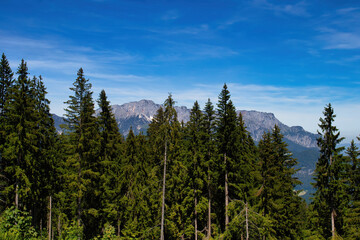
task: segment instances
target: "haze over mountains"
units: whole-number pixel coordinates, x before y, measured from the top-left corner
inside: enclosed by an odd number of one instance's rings
[[[290,127],[282,123],[275,117],[273,113],[269,113],[254,111],[241,110],[237,113],[241,112],[247,128],[255,141],[259,141],[265,131],[271,130],[276,123],[281,129],[287,142],[291,142],[307,148],[317,147],[316,142],[317,135],[306,131],[301,126]],[[120,105],[112,105],[113,111],[116,119],[119,125],[120,130],[123,135],[127,135],[131,126],[135,133],[146,132],[147,126],[151,121],[156,112],[161,106],[160,104],[156,104],[151,100],[142,100],[134,102],[127,103]],[[184,106],[176,106],[175,108],[178,114],[178,118],[180,122],[182,121],[185,123],[190,119],[190,109]]]
[[[236,112],[241,113],[248,131],[249,131],[255,142],[260,141],[264,132],[269,131],[275,126],[275,124],[279,126],[289,149],[298,160],[298,168],[302,169],[296,174],[303,183],[302,188],[307,191],[313,190],[310,184],[312,171],[315,169],[315,164],[319,153],[316,144],[317,135],[306,131],[300,126],[295,126],[289,127],[276,118],[273,113],[260,112],[256,111],[239,110]],[[149,124],[158,110],[163,105],[154,103],[152,100],[141,100],[139,101],[131,102],[120,105],[112,105],[112,108],[121,133],[126,137],[131,127],[135,134],[143,133],[145,134]],[[177,112],[179,121],[186,123],[190,117],[190,109],[184,106],[176,106],[175,108]],[[55,125],[58,131],[62,131],[59,125],[64,123],[64,119],[54,114]],[[309,198],[308,194],[304,198]],[[99,110],[95,112],[98,114]]]

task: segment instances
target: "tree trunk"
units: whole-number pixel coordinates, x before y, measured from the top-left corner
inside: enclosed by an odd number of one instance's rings
[[[78,175],[78,179],[77,179],[78,181],[79,189],[77,203],[77,219],[78,227],[80,227],[81,221],[81,201],[82,201],[80,193],[81,181],[81,161],[82,157],[81,156],[81,152],[79,155],[79,164]]]
[[[48,240],[51,240],[51,235],[52,231],[51,233],[52,227],[52,197],[50,194],[49,199],[49,211],[48,226]]]
[[[166,171],[167,153],[167,141],[165,141],[164,161],[163,177],[163,181],[162,198],[162,202],[161,225],[161,233],[160,240],[164,240],[164,223],[165,205],[165,193],[166,175]]]
[[[18,180],[16,180],[16,184],[15,195],[15,205],[16,209],[19,209],[19,200],[18,187],[19,189],[18,184]]]
[[[197,209],[196,211],[197,203],[197,197],[196,188],[194,191],[194,195],[195,209],[194,213],[195,217],[194,228],[195,226],[195,240],[199,239],[198,238],[198,236],[197,229],[198,229],[197,224]]]
[[[61,224],[61,212],[58,216],[58,222],[57,227],[59,238],[59,239],[63,239],[60,237],[62,237]]]
[[[331,214],[331,225],[332,239],[335,239],[335,218],[336,212],[335,214],[335,209],[332,209]],[[330,166],[331,166],[333,162],[332,155],[330,155]],[[333,198],[331,195],[331,201],[333,205]],[[330,172],[330,176],[332,175]],[[331,167],[330,170],[331,172]]]
[[[226,153],[224,154],[225,170],[225,229],[227,229],[229,223],[228,206],[229,202],[228,185],[228,177],[227,166],[227,162]]]
[[[335,230],[336,232],[335,227],[335,216],[336,214],[334,209],[332,209],[331,216],[331,225],[332,229],[331,227],[332,231],[332,239],[335,239]]]
[[[211,237],[211,197],[210,180],[211,180],[209,167],[208,168],[208,197],[209,195],[208,204],[208,230],[207,239],[210,239]]]
[[[245,212],[246,220],[245,218],[246,222],[246,240],[249,240],[249,232],[248,217],[248,204],[246,201],[245,208]]]
[[[17,176],[16,178],[16,182],[15,197],[15,205],[16,209],[19,209],[19,180]],[[20,154],[19,152],[17,159],[17,166],[20,167],[21,152]]]
[[[120,221],[118,218],[117,225],[117,235],[119,238],[120,234]]]

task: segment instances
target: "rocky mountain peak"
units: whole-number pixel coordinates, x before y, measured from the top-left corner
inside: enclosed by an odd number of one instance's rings
[[[301,126],[290,127],[284,124],[277,119],[273,113],[261,112],[253,110],[249,111],[245,110],[237,111],[238,115],[241,112],[247,128],[255,141],[259,141],[262,137],[263,133],[272,129],[277,125],[279,126],[286,139],[305,147],[317,147],[316,142],[316,135],[305,131]],[[113,105],[112,107],[116,118],[119,124],[122,133],[126,135],[132,125],[138,132],[142,131],[145,132],[149,123],[150,123],[157,111],[162,105],[154,103],[152,100],[146,100],[144,99],[139,101],[127,103],[120,105]],[[186,123],[190,118],[190,109],[184,106],[175,106],[178,116],[178,120]]]
[[[255,141],[260,141],[264,132],[271,131],[275,125],[279,126],[284,137],[287,142],[297,144],[303,147],[308,148],[317,147],[317,135],[306,131],[300,126],[289,127],[278,120],[273,113],[261,112],[253,110],[248,111],[246,110],[237,111],[237,114],[241,113],[247,129],[250,133]],[[112,109],[119,126],[120,131],[123,135],[127,135],[131,126],[134,131],[137,134],[141,132],[145,133],[148,126],[159,108],[164,106],[157,104],[151,100],[142,99],[144,100],[131,102],[120,105],[112,105]],[[190,117],[190,109],[184,106],[175,106],[175,110],[177,111],[179,122],[183,121],[185,123],[189,121]],[[99,115],[99,109],[95,112]],[[59,122],[58,118],[56,122]],[[55,114],[54,118],[56,118]]]

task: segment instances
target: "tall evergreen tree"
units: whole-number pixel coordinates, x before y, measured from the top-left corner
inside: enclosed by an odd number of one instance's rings
[[[203,142],[205,150],[205,155],[204,157],[205,165],[207,168],[207,195],[208,203],[207,226],[207,239],[211,239],[212,233],[212,215],[215,213],[212,213],[212,205],[213,205],[212,201],[215,194],[215,190],[218,176],[217,175],[217,171],[218,167],[216,164],[216,155],[215,132],[215,113],[214,108],[209,98],[204,108],[203,119],[202,124],[203,124],[202,128],[204,132],[203,136]]]
[[[138,233],[138,216],[137,207],[139,195],[141,193],[141,189],[139,189],[139,180],[136,175],[139,174],[140,166],[140,160],[138,157],[138,147],[136,138],[131,128],[125,142],[125,156],[122,162],[121,171],[121,181],[122,185],[121,200],[121,204],[125,211],[122,217],[122,223],[125,228],[124,233],[125,237],[135,237]]]
[[[118,190],[120,185],[118,177],[120,174],[120,166],[123,155],[123,149],[122,144],[123,140],[121,135],[114,115],[111,108],[110,103],[107,99],[106,92],[102,90],[99,97],[98,102],[100,109],[98,120],[100,131],[100,150],[99,154],[100,166],[100,180],[101,202],[102,217],[101,224],[102,225],[109,221],[114,226],[118,226],[118,218],[120,211],[117,200],[117,196],[121,193]]]
[[[355,143],[353,139],[350,145],[346,151],[348,160],[349,160],[351,165],[349,171],[348,170],[349,176],[349,190],[350,200],[348,208],[345,215],[344,224],[345,236],[350,239],[360,239],[359,225],[360,227],[360,157],[359,159],[360,153],[359,149]],[[359,136],[358,139],[360,140]]]
[[[243,212],[248,210],[255,202],[254,194],[257,184],[257,180],[259,177],[259,172],[256,163],[256,147],[249,133],[246,129],[241,113],[240,112],[236,122],[236,128],[234,134],[234,140],[233,161],[229,178],[230,199],[232,200],[229,204],[229,209],[230,220],[229,225],[234,225],[238,227],[231,226],[231,234],[228,230],[225,235],[230,236],[233,238],[237,238],[243,236],[248,236],[248,228],[240,228],[239,226],[241,218],[237,217]]]
[[[5,113],[3,127],[6,135],[2,158],[5,175],[9,182],[8,186],[4,189],[4,193],[7,197],[7,205],[9,206],[11,202],[14,202],[16,208],[27,209],[31,208],[31,181],[32,171],[36,170],[32,164],[35,160],[35,155],[38,150],[36,143],[37,134],[36,129],[39,124],[38,115],[36,110],[35,93],[33,82],[28,78],[28,69],[25,61],[23,59],[17,71],[18,77],[13,85],[7,92],[8,99],[5,103],[4,109]]]
[[[160,159],[162,158],[163,167],[162,176],[162,187],[161,208],[160,239],[165,239],[165,219],[166,189],[167,167],[168,161],[176,152],[176,148],[178,147],[177,142],[179,138],[179,133],[180,125],[177,119],[177,115],[176,111],[174,107],[175,103],[170,93],[164,104],[164,109],[160,108],[157,113],[153,120],[149,126],[148,133],[153,146],[153,149],[155,157],[155,161],[161,161]]]
[[[223,206],[225,206],[224,217],[224,226],[226,229],[230,221],[229,220],[229,214],[228,210],[230,198],[229,200],[229,175],[233,175],[236,168],[234,168],[236,164],[236,153],[237,149],[235,147],[236,141],[236,137],[237,119],[235,107],[230,99],[230,94],[225,83],[219,97],[217,112],[217,130],[216,128],[217,135],[218,149],[222,162],[221,166],[223,166],[221,172],[221,181],[223,181],[224,191],[225,198]]]
[[[317,229],[326,238],[330,237],[335,238],[337,234],[342,234],[342,220],[344,207],[347,201],[346,190],[344,179],[345,162],[341,152],[345,148],[337,146],[343,139],[333,122],[336,116],[330,103],[324,109],[324,118],[320,118],[320,122],[319,126],[322,132],[318,131],[319,136],[318,141],[318,145],[320,149],[320,156],[316,165],[314,177],[315,182],[313,186],[315,187],[316,191],[313,200],[314,208],[319,217]]]
[[[33,77],[33,84],[35,87],[35,110],[38,114],[38,118],[39,120],[37,128],[37,139],[36,144],[38,149],[33,164],[32,183],[31,187],[32,195],[32,212],[34,225],[42,228],[41,223],[45,223],[47,220],[49,225],[51,223],[50,219],[45,219],[51,216],[51,210],[48,214],[47,209],[54,193],[54,186],[58,179],[54,167],[57,155],[57,148],[56,144],[58,139],[56,130],[54,125],[54,121],[50,112],[50,108],[49,106],[50,102],[46,97],[47,92],[43,80],[41,76],[39,78]]]
[[[70,88],[74,93],[66,103],[68,106],[65,110],[66,121],[68,126],[70,139],[69,150],[69,154],[66,165],[69,169],[66,173],[66,177],[71,195],[71,206],[73,213],[77,219],[77,226],[84,226],[84,231],[87,237],[93,236],[99,229],[98,223],[99,211],[100,206],[98,200],[100,196],[99,187],[99,161],[98,157],[99,151],[99,131],[95,114],[94,105],[92,97],[91,85],[88,79],[85,79],[83,70],[81,67],[77,73],[77,77],[73,85],[74,87]]]
[[[207,199],[203,196],[206,194],[207,173],[207,169],[205,159],[207,152],[206,146],[204,141],[206,138],[205,134],[204,121],[205,119],[199,105],[197,101],[196,101],[190,113],[190,120],[187,124],[187,129],[186,133],[187,137],[187,149],[189,154],[187,166],[188,170],[188,175],[190,179],[190,184],[189,189],[191,192],[191,199],[193,199],[194,205],[193,209],[194,235],[194,239],[197,240],[200,223],[205,226],[207,222],[201,221],[206,219],[201,214],[206,209],[201,209],[206,206]]]
[[[6,137],[5,130],[4,107],[6,102],[8,98],[8,94],[7,94],[13,83],[14,82],[13,77],[13,73],[11,69],[8,61],[4,53],[3,52],[0,64],[0,175],[1,173],[0,182],[1,186],[5,186],[7,183],[4,172],[5,165],[2,158],[3,153],[3,149],[5,141],[5,135]]]
[[[4,53],[3,52],[2,57],[0,63],[0,116],[3,116],[3,111],[7,98],[7,94],[14,81],[13,78],[13,73],[11,69],[8,61]]]

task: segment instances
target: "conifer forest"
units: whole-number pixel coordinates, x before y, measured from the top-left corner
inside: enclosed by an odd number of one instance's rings
[[[65,119],[61,134],[55,130],[44,80],[41,76],[30,76],[26,61],[22,60],[17,69],[11,69],[6,56],[2,53],[0,69],[0,239],[158,239],[162,240],[189,239],[231,239],[238,240],[261,239],[360,239],[360,152],[357,144],[360,138],[353,140],[348,148],[340,147],[343,139],[334,123],[335,111],[330,103],[319,113],[318,132],[318,146],[320,153],[313,176],[314,193],[309,204],[299,195],[301,190],[294,190],[301,183],[294,175],[298,170],[297,161],[288,149],[278,126],[269,132],[264,132],[261,140],[255,143],[246,128],[241,114],[237,115],[226,83],[219,91],[218,99],[208,100],[205,106],[200,106],[196,100],[192,107],[189,123],[179,122],[174,108],[175,102],[171,94],[166,98],[145,133],[135,135],[131,129],[126,137],[121,135],[104,89],[99,96],[93,96],[92,85],[81,67],[75,74],[73,86],[69,86],[69,99],[64,99]],[[99,107],[99,114],[95,114],[95,102]]]

